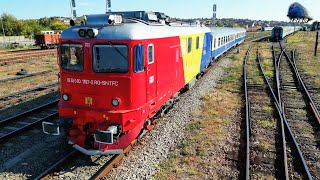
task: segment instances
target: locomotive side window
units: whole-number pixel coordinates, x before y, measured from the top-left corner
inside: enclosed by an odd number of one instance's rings
[[[134,47],[134,72],[142,72],[144,69],[144,46],[145,45],[139,44]]]
[[[190,36],[188,39],[188,53],[190,53],[192,48],[192,38]]]
[[[154,45],[150,44],[152,45],[148,45],[148,64],[150,64],[154,62]]]
[[[93,70],[96,72],[100,72],[119,73],[124,73],[128,72],[128,47],[125,45],[114,45],[110,43],[110,45],[94,45],[93,48]]]
[[[61,62],[62,68],[66,70],[79,71],[83,71],[84,61],[83,51],[83,47],[82,45],[74,44],[62,44],[60,49],[61,51]]]
[[[199,49],[199,37],[196,37],[196,49]]]

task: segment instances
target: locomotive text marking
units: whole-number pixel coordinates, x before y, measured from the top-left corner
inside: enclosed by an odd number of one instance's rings
[[[110,81],[94,80],[81,79],[71,78],[67,78],[67,81],[68,83],[77,84],[94,85],[99,86],[119,86],[119,82],[117,81]]]

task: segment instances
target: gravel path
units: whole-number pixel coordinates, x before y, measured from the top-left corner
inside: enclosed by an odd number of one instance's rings
[[[185,127],[191,120],[191,113],[195,110],[199,108],[202,102],[200,101],[201,96],[213,89],[224,74],[224,69],[232,64],[232,61],[228,58],[222,60],[212,68],[207,73],[201,80],[197,82],[196,86],[180,97],[180,101],[176,103],[174,107],[164,118],[159,120],[159,122],[153,131],[143,138],[143,144],[139,145],[124,159],[122,164],[117,168],[111,171],[107,177],[107,179],[151,179],[157,172],[157,165],[167,158],[171,150],[176,148],[179,143],[185,138]]]

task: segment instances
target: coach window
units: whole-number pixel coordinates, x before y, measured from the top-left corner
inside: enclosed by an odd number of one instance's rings
[[[93,48],[93,69],[95,72],[99,72],[104,73],[102,72],[111,73],[127,73],[128,71],[128,47],[125,45],[114,45],[110,43],[109,45],[94,45]]]
[[[199,49],[199,37],[197,37],[196,40],[196,49]]]
[[[145,45],[139,44],[134,47],[134,72],[142,72],[144,69],[144,46]]]
[[[62,44],[60,48],[61,56],[61,64],[62,68],[66,70],[79,71],[83,71],[84,61],[83,50],[83,46],[78,44]]]
[[[188,39],[188,53],[190,53],[192,49],[192,38],[190,36]]]
[[[150,64],[154,62],[154,46],[155,45],[151,44],[149,45],[148,46],[148,64]]]

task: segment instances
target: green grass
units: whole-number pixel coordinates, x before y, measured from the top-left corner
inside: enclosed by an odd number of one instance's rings
[[[308,113],[304,110],[302,109],[295,109],[295,112],[300,115],[302,116],[306,116],[307,114]]]
[[[263,120],[258,120],[257,123],[264,128],[275,128],[276,124],[276,122],[275,121]]]
[[[269,106],[264,106],[262,109],[265,111],[271,112],[272,110],[273,112],[273,108]]]
[[[261,142],[258,146],[260,147],[258,148],[265,152],[270,150],[273,146],[273,145],[265,140],[262,141],[264,142]]]
[[[290,94],[296,94],[297,92],[298,91],[294,89],[290,89],[286,91]]]
[[[313,133],[313,129],[308,127],[303,127],[299,128],[302,133],[308,134],[312,134]]]

